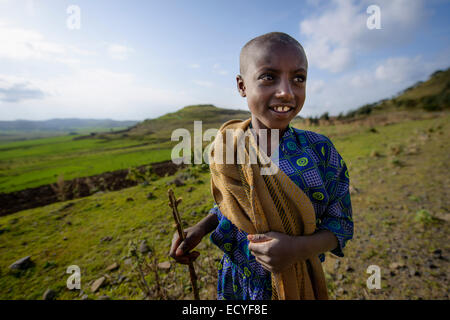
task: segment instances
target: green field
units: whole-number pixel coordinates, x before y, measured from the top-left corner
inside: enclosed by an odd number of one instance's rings
[[[441,112],[409,117],[390,115],[386,117],[397,120],[381,122],[378,117],[345,124],[310,127],[301,122],[294,122],[295,126],[325,134],[331,139],[349,167],[355,228],[354,238],[345,249],[346,257],[338,259],[328,254],[324,267],[331,299],[448,299],[449,213],[448,187],[450,183],[447,171],[450,154],[450,113]],[[41,299],[46,289],[51,288],[57,293],[57,299],[80,299],[84,293],[92,300],[106,294],[112,299],[143,299],[143,294],[138,285],[137,273],[130,262],[129,241],[147,239],[152,251],[150,260],[169,261],[168,253],[174,228],[171,212],[167,204],[167,183],[175,177],[164,177],[150,183],[114,192],[100,193],[84,198],[23,211],[0,218],[0,299]],[[106,142],[81,140],[68,142],[68,137],[51,138],[38,147],[39,142],[7,144],[17,149],[6,150],[6,145],[2,146],[1,162],[2,166],[2,188],[11,190],[14,186],[5,184],[14,175],[9,175],[14,169],[18,177],[23,176],[22,186],[28,182],[23,168],[31,168],[34,160],[36,167],[33,171],[48,171],[39,159],[45,159],[46,164],[78,172],[91,165],[91,170],[117,166],[139,159],[162,153],[132,140]],[[207,213],[213,202],[210,192],[209,173],[202,171],[200,167],[191,167],[179,172],[185,179],[186,185],[174,188],[176,195],[183,198],[180,208],[186,226],[194,224]],[[187,267],[173,264],[169,270],[159,270],[158,275],[162,293],[157,291],[154,269],[143,267],[145,278],[153,292],[151,299],[192,299]],[[221,254],[206,237],[200,246],[201,255],[195,264],[200,280],[200,295],[202,299],[215,299],[216,275],[216,263]],[[81,270],[81,285],[83,293],[66,289],[66,267],[77,264]],[[382,290],[369,290],[366,286],[367,275],[366,270],[369,265],[380,265]],[[9,270],[9,264],[29,254],[35,265],[25,271],[15,272]],[[93,281],[105,275],[106,283],[94,294],[90,289]],[[120,265],[117,271],[105,271],[114,261]],[[50,181],[53,174],[45,174],[40,181]],[[69,160],[74,152],[81,157]],[[100,241],[109,235],[112,241]]]
[[[170,160],[172,150],[166,145],[156,145],[144,140],[134,140],[128,139],[112,140],[91,138],[87,139],[73,140],[76,136],[60,136],[26,141],[12,142],[0,144],[0,192],[6,193],[56,182],[60,174],[66,180],[98,174],[108,171],[118,170],[155,162]]]

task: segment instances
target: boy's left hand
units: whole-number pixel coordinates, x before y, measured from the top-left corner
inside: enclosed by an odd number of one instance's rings
[[[304,246],[303,245],[302,237],[296,237],[277,232],[270,232],[263,234],[254,234],[247,237],[250,242],[248,246],[249,250],[255,257],[258,262],[267,270],[274,273],[280,273],[294,263],[300,260],[305,260],[308,256]]]

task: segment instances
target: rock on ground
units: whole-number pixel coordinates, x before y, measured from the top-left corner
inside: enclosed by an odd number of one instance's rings
[[[106,277],[102,277],[98,279],[93,283],[91,287],[91,291],[94,293],[103,285],[106,279]]]
[[[33,263],[30,256],[26,256],[26,257],[20,259],[11,264],[9,268],[13,270],[24,270],[30,267]]]
[[[54,300],[56,297],[56,292],[50,289],[47,289],[43,295],[43,300]]]
[[[114,262],[114,263],[107,267],[106,270],[107,271],[113,271],[119,268],[119,266],[117,262]]]
[[[157,263],[159,264],[157,265],[159,269],[167,270],[170,269],[171,265],[172,264],[168,261],[164,261],[166,262]]]

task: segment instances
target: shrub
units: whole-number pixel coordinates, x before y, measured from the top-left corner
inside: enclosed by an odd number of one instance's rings
[[[417,211],[414,218],[415,221],[420,223],[427,224],[432,223],[436,221],[436,218],[433,217],[428,210],[422,209],[418,211]]]

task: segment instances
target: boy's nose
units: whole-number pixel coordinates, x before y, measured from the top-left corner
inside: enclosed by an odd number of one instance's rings
[[[285,79],[282,79],[279,83],[279,85],[277,89],[276,96],[278,98],[287,101],[293,100],[294,99],[294,95],[291,84],[290,84],[289,80]]]

